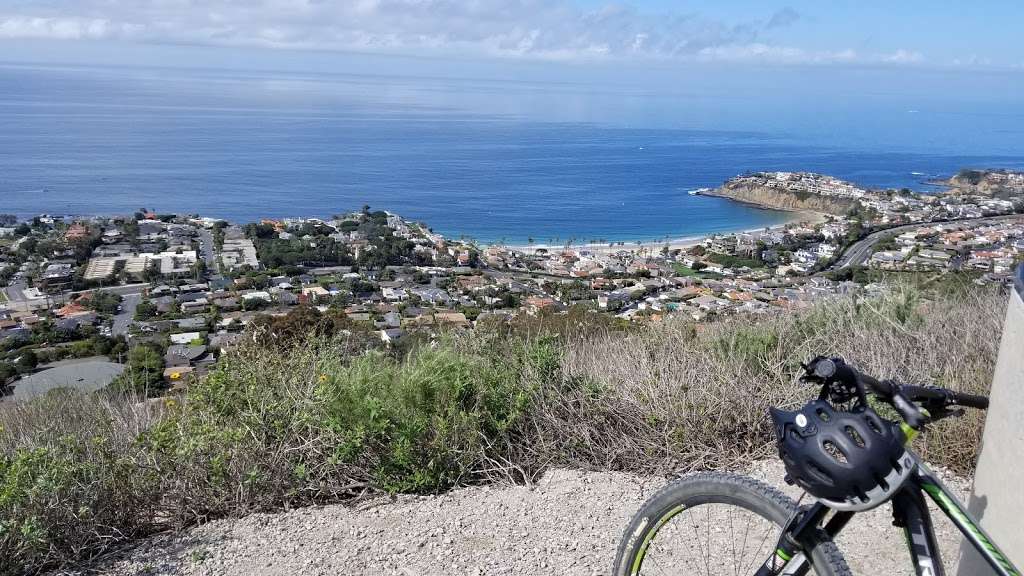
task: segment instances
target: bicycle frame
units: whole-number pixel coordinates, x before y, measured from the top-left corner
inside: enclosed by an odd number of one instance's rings
[[[1021,576],[1020,572],[998,547],[959,501],[912,451],[907,451],[916,463],[915,473],[891,500],[895,525],[903,529],[917,576],[945,576],[929,510],[923,494],[928,495],[942,512],[947,516],[999,576]],[[821,526],[830,509],[821,503],[816,503],[802,509],[802,513],[794,517],[785,528],[774,555],[758,571],[755,576],[804,575],[810,570],[804,551],[809,548],[810,536],[820,529],[834,539],[854,514],[853,512],[836,512]]]

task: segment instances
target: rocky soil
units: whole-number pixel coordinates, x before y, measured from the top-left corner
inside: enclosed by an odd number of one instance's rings
[[[181,534],[156,537],[92,569],[101,573],[121,575],[251,575],[255,574],[288,575],[387,574],[403,576],[454,574],[534,575],[539,574],[578,575],[609,574],[621,531],[643,501],[667,481],[662,478],[568,470],[551,470],[534,486],[488,486],[464,488],[439,496],[381,498],[355,506],[336,505],[212,522]],[[854,518],[838,542],[855,574],[913,574],[900,530],[893,528],[888,506]],[[955,564],[960,540],[955,528],[943,518],[937,518],[937,533],[949,567]],[[783,487],[781,464],[764,461],[747,472],[778,487]],[[945,477],[952,488],[962,494],[968,488],[966,481]],[[787,492],[796,497],[799,493],[787,487]]]

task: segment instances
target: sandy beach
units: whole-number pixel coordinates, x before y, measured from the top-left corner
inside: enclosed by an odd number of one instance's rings
[[[690,248],[701,243],[707,238],[715,234],[703,234],[704,235],[666,239],[631,241],[621,241],[601,243],[571,244],[570,247],[577,250],[585,249],[595,253],[611,253],[623,251],[636,252],[643,252],[660,251],[667,245],[670,250]],[[782,229],[797,224],[802,224],[812,226],[826,221],[827,215],[823,213],[804,211],[791,213],[792,217],[785,222],[768,228],[773,230]],[[521,244],[511,245],[497,244],[493,245],[502,245],[510,249],[530,254],[542,249],[548,251],[565,249],[566,244],[550,244],[536,243],[531,245]],[[723,231],[716,234],[725,234],[762,231],[766,228],[755,228],[751,229],[728,231]]]

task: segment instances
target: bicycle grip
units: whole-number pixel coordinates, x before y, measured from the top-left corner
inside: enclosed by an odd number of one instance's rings
[[[971,408],[986,410],[989,406],[989,398],[985,396],[960,393],[958,392],[953,392],[953,397],[955,404]]]

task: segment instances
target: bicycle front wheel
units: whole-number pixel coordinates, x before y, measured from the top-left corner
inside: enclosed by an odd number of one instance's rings
[[[796,510],[796,503],[777,490],[751,478],[726,473],[698,473],[676,480],[662,489],[647,501],[629,524],[619,545],[614,568],[614,576],[635,576],[679,574],[717,576],[752,576],[773,554],[782,528]],[[823,539],[815,543],[809,558],[813,573],[819,576],[850,576],[849,568],[833,542]]]

